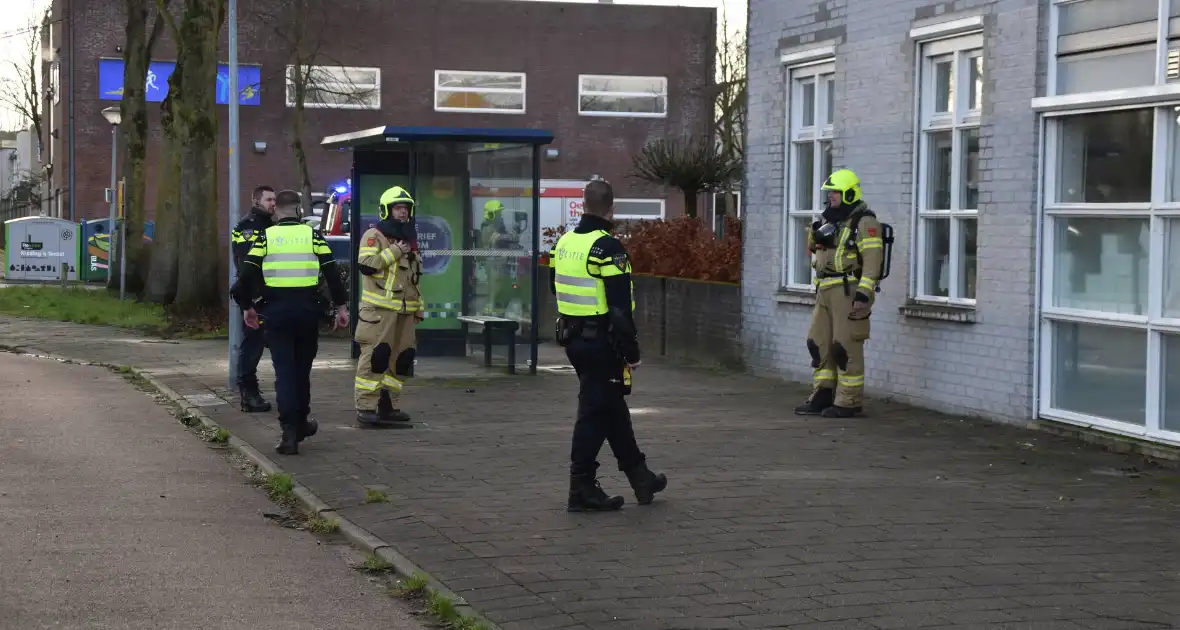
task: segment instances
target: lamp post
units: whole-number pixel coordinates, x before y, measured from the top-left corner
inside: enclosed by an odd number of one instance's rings
[[[239,114],[240,96],[238,58],[237,0],[228,0],[227,12],[229,92],[228,107],[229,128],[228,149],[228,186],[229,184],[227,230],[232,229],[240,213],[239,207],[241,190],[240,181],[239,142]],[[234,300],[230,299],[228,304],[229,354],[229,389],[236,389],[239,371],[238,357],[243,334],[243,323],[240,310]],[[227,238],[229,286],[233,284],[236,274],[232,238]]]
[[[107,283],[109,287],[113,281],[112,273],[116,250],[116,237],[115,232],[117,196],[117,153],[118,141],[117,134],[121,119],[121,112],[119,107],[108,107],[100,111],[111,127],[111,180],[109,194],[110,203],[109,207],[108,260],[108,276]],[[123,239],[119,239],[120,244]]]

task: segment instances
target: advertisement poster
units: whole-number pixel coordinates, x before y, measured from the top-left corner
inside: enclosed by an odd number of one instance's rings
[[[121,58],[103,58],[98,61],[98,84],[100,100],[121,100],[123,95],[124,63]],[[153,61],[149,63],[145,83],[145,98],[147,102],[163,102],[169,90],[169,79],[176,66],[176,62],[166,61]],[[261,67],[257,65],[238,65],[239,86],[239,104],[246,106],[260,106]],[[221,105],[228,104],[230,86],[228,65],[219,63],[216,78],[216,103]]]
[[[424,256],[423,260],[424,274],[421,280],[421,289],[426,306],[427,319],[417,326],[419,330],[456,330],[462,327],[457,318],[462,312],[463,262],[460,256],[451,254],[462,249],[464,207],[460,179],[456,177],[430,177],[420,176],[417,183],[415,214],[420,247]],[[360,209],[363,216],[369,218],[378,211],[380,195],[391,186],[409,187],[409,177],[404,175],[361,175],[359,183]],[[429,255],[431,251],[448,252],[442,255]],[[367,229],[369,220],[364,220],[361,229]]]

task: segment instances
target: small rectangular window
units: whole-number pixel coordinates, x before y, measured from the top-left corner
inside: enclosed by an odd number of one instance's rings
[[[288,107],[296,107],[300,88],[303,92],[302,105],[307,108],[326,108],[379,110],[381,101],[380,68],[304,65],[301,72],[297,72],[295,65],[288,65],[286,76],[286,102]]]
[[[661,199],[615,199],[614,218],[618,220],[653,219],[662,219],[665,215],[665,201]]]
[[[1158,35],[1158,17],[1162,0],[1054,0],[1050,10],[1056,12],[1055,59],[1056,80],[1049,87],[1050,94],[1060,95],[1096,92],[1153,85],[1156,81],[1156,42]],[[1169,32],[1175,32],[1175,26],[1170,26]]]
[[[525,73],[503,72],[435,70],[435,111],[444,112],[517,114],[526,112],[526,77]]]
[[[666,117],[668,110],[668,83],[665,77],[608,76],[604,75],[580,75],[579,80],[579,114],[587,116],[653,117]]]

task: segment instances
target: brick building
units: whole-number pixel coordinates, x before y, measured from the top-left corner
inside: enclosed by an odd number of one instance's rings
[[[350,155],[318,148],[324,136],[384,125],[541,128],[554,132],[558,156],[542,164],[543,179],[584,180],[597,173],[614,182],[625,212],[652,217],[679,213],[679,194],[628,179],[631,156],[650,139],[667,134],[708,132],[713,111],[705,93],[712,80],[715,51],[715,9],[495,0],[316,0],[297,4],[280,0],[243,0],[239,3],[240,85],[258,88],[243,95],[241,110],[242,209],[249,208],[248,189],[261,183],[298,188],[295,160],[291,151],[293,98],[286,78],[294,45],[277,31],[291,32],[292,7],[302,6],[314,40],[302,49],[313,50],[317,81],[338,82],[308,99],[305,134],[314,190],[324,190],[348,177]],[[100,113],[104,107],[117,106],[122,84],[123,3],[106,0],[54,0],[45,70],[51,91],[47,105],[48,158],[62,216],[83,219],[107,215],[103,191],[109,184],[110,130]],[[148,87],[149,101],[162,100],[176,53],[166,34],[157,46]],[[155,166],[160,134],[157,103],[149,102],[152,144],[149,150],[148,211],[155,205]],[[226,154],[227,109],[221,103],[222,157]]]
[[[810,381],[809,359],[804,344],[814,295],[804,246],[805,230],[819,208],[821,179],[833,168],[848,167],[860,174],[869,204],[897,230],[892,273],[879,294],[868,352],[867,384],[870,391],[941,409],[1007,421],[1051,420],[1180,444],[1180,228],[1176,161],[1180,99],[1175,42],[1180,33],[1180,3],[1167,0],[963,0],[943,2],[924,0],[751,0],[747,235],[743,284],[744,338],[748,363],[759,370]]]

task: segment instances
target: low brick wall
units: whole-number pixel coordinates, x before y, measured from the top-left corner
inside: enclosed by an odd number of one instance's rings
[[[636,310],[635,317],[640,333],[641,348],[647,356],[662,356],[684,362],[740,370],[744,368],[741,344],[741,312],[740,285],[650,276],[635,275],[634,279]],[[553,322],[557,316],[554,298],[546,286],[541,295],[540,314],[542,324],[538,332],[542,340],[551,341],[553,337]]]

